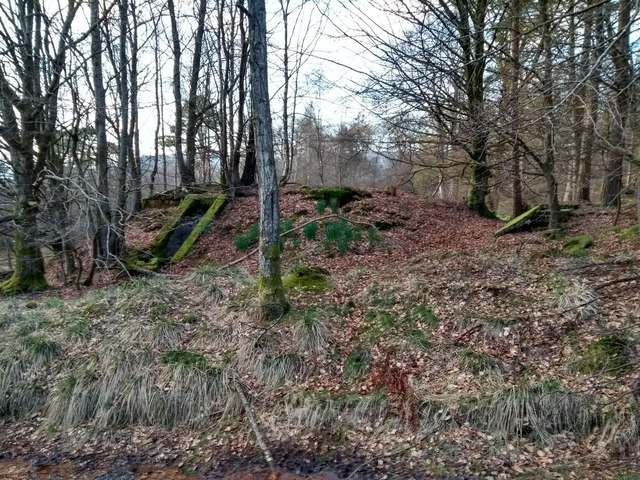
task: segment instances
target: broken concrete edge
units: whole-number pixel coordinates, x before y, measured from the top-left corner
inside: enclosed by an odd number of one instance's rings
[[[495,236],[500,236],[520,229],[533,223],[537,220],[537,216],[542,213],[544,205],[538,204],[533,207],[522,214],[509,221],[494,233]]]
[[[219,214],[227,203],[227,197],[223,194],[219,194],[213,201],[213,202],[209,208],[198,222],[172,258],[172,262],[176,263],[182,260],[192,247],[201,235],[207,231],[213,221]]]
[[[180,204],[177,212],[173,219],[162,228],[149,247],[154,256],[160,258],[166,258],[165,248],[173,232],[180,224],[184,217],[191,215],[197,210],[202,208],[204,204],[208,209],[215,201],[216,197],[200,194],[188,194]]]

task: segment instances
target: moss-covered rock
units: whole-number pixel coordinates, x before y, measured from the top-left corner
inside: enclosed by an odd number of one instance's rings
[[[544,205],[536,205],[527,211],[511,220],[508,222],[495,232],[495,236],[499,236],[510,233],[529,230],[533,229],[545,224],[544,211]]]
[[[577,371],[586,374],[601,373],[612,376],[618,376],[626,372],[631,368],[633,363],[631,358],[632,350],[632,342],[628,337],[617,335],[608,335],[592,343],[578,353],[574,364]]]
[[[574,257],[582,257],[587,255],[586,249],[593,245],[593,239],[590,235],[586,234],[582,234],[572,238],[565,242],[563,246],[561,251],[563,255]]]
[[[195,226],[189,235],[172,258],[173,263],[176,263],[182,260],[202,234],[208,231],[213,221],[221,212],[227,202],[227,197],[223,194],[219,194],[202,217]]]
[[[147,250],[131,248],[128,254],[127,261],[130,265],[155,270],[160,267],[170,259],[175,262],[181,260],[189,251],[200,235],[208,230],[213,219],[221,212],[227,201],[226,197],[223,193],[216,196],[201,194],[187,194],[180,204],[177,212],[171,220],[164,225]]]
[[[337,206],[341,207],[353,201],[367,197],[371,197],[371,193],[366,191],[356,189],[348,187],[333,187],[319,188],[303,187],[302,191],[305,197],[318,201],[324,201],[329,206],[332,202],[337,202]]]
[[[283,285],[286,289],[290,289],[303,291],[314,292],[324,291],[333,287],[330,278],[330,274],[327,270],[320,267],[308,266],[296,266],[283,278]]]

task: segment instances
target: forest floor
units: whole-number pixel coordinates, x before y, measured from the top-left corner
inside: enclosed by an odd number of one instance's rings
[[[350,203],[338,213],[360,224],[335,225],[336,217],[320,222],[314,239],[302,228],[286,237],[282,265],[285,274],[302,266],[319,267],[328,274],[328,283],[290,285],[291,311],[268,326],[257,322],[256,290],[257,256],[252,255],[229,268],[220,268],[246,255],[252,248],[249,231],[258,214],[256,197],[237,198],[180,264],[169,267],[159,276],[119,280],[102,275],[96,288],[78,291],[73,287],[55,288],[43,294],[0,298],[0,479],[49,478],[147,479],[372,478],[425,479],[640,479],[640,312],[639,239],[633,226],[635,206],[624,207],[615,227],[616,212],[584,205],[569,221],[564,238],[552,240],[542,231],[493,236],[502,222],[482,219],[460,206],[405,193],[392,196],[376,191],[372,196]],[[284,231],[331,212],[318,213],[317,204],[293,189],[280,195]],[[148,210],[129,224],[128,241],[137,247],[147,246],[172,211]],[[567,239],[587,233],[594,239],[591,247],[571,253],[562,250]],[[271,475],[263,458],[265,444],[272,452],[277,473]],[[380,235],[370,234],[365,224],[381,225]],[[265,442],[260,448],[251,419]]]

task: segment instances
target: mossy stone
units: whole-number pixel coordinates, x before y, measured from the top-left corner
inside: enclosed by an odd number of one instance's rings
[[[608,335],[590,344],[578,354],[578,358],[575,364],[576,370],[584,374],[603,373],[612,376],[618,376],[627,372],[632,367],[631,356],[631,348],[632,344],[631,340],[627,337],[616,335]]]
[[[316,292],[325,291],[333,287],[330,277],[330,273],[325,268],[310,266],[296,266],[288,273],[283,280],[283,284],[284,288],[311,292]]]
[[[543,223],[544,223],[543,215],[544,207],[543,205],[536,205],[519,216],[518,216],[508,222],[495,232],[495,236],[499,236],[510,233],[533,229]]]
[[[173,263],[176,263],[183,259],[201,235],[207,231],[213,221],[221,212],[227,202],[227,197],[223,194],[219,194],[202,217],[195,226],[189,235],[172,258]]]
[[[593,245],[593,239],[590,235],[586,234],[581,235],[577,236],[570,239],[566,242],[564,244],[561,251],[563,255],[574,257],[582,257],[587,255],[586,249]]]

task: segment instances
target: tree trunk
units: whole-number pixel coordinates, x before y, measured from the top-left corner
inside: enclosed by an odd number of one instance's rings
[[[274,320],[285,314],[289,307],[284,291],[280,268],[280,257],[282,246],[279,236],[279,227],[280,219],[277,177],[273,145],[273,136],[268,92],[266,11],[264,0],[250,0],[249,5],[249,27],[251,78],[251,97],[254,114],[253,121],[256,134],[256,155],[258,166],[260,217],[259,276],[258,290],[261,307],[260,316],[262,320]]]
[[[174,135],[176,159],[178,170],[182,184],[187,186],[195,184],[194,171],[189,169],[185,162],[182,145],[183,123],[183,112],[181,86],[181,74],[180,70],[181,62],[181,47],[174,0],[167,0],[167,5],[169,13],[171,26],[173,58],[174,62],[173,69],[173,87],[175,106],[175,128]]]
[[[198,104],[198,88],[200,76],[202,48],[205,26],[207,0],[200,0],[199,5],[198,12],[196,33],[194,41],[194,50],[190,80],[187,113],[186,138],[186,155],[185,170],[190,177],[194,177],[192,183],[195,183],[196,138],[197,134]]]
[[[611,51],[612,61],[615,71],[612,89],[615,94],[615,107],[611,113],[611,122],[612,126],[611,139],[612,149],[609,153],[609,162],[607,163],[603,197],[603,205],[610,207],[620,205],[622,186],[623,163],[628,160],[629,155],[626,136],[626,132],[628,120],[632,85],[631,81],[632,73],[630,51],[630,16],[631,6],[629,0],[620,0],[619,5],[617,38],[612,47]]]
[[[542,169],[547,186],[547,191],[550,215],[549,220],[549,229],[554,230],[559,227],[560,213],[557,184],[554,173],[555,167],[555,126],[553,88],[553,61],[551,27],[551,21],[549,13],[549,0],[540,0],[542,31],[542,46],[544,58],[543,62],[542,85],[542,90],[544,133],[544,157]]]

